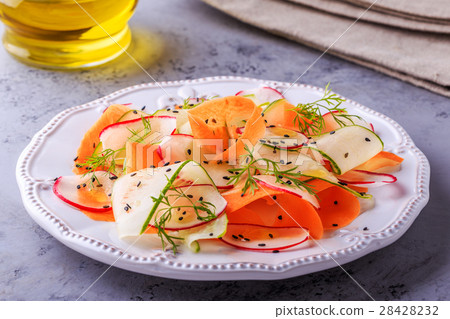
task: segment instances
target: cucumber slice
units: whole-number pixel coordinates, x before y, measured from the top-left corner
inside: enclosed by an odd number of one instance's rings
[[[338,175],[344,174],[344,173],[365,162],[383,150],[383,141],[373,131],[361,126],[356,125],[354,126],[347,126],[318,137],[315,141],[306,146],[319,151],[324,157],[330,161],[334,172]]]
[[[267,127],[264,137],[260,139],[260,143],[280,149],[297,149],[301,148],[303,143],[307,143],[309,139],[305,135],[299,132],[281,127]]]
[[[193,143],[194,139],[192,135],[180,134],[172,134],[172,135],[164,137],[159,145],[158,151],[159,155],[165,163],[173,163],[179,161],[191,160],[193,156]]]
[[[177,132],[180,134],[186,134],[191,135],[192,131],[189,122],[187,110],[180,108],[176,107],[178,108],[171,108],[158,110],[152,115],[157,116],[168,116],[175,117],[176,119],[176,124]]]
[[[208,174],[199,164],[192,161],[185,161],[185,162],[155,169],[149,168],[134,172],[130,174],[124,175],[115,182],[112,192],[112,205],[118,232],[120,237],[139,235],[146,230],[147,226],[151,223],[153,217],[158,214],[158,209],[162,200],[173,184],[176,187],[185,187],[193,185],[201,185],[206,186],[200,189],[196,189],[196,194],[200,194],[195,200],[202,196],[204,201],[211,201],[215,206],[215,215],[219,217],[226,205],[226,201],[221,197]],[[192,227],[196,224],[186,218],[186,224],[176,224],[171,228],[178,229],[185,227]],[[202,222],[198,221],[197,226]],[[205,193],[201,196],[201,191]]]
[[[310,157],[298,151],[279,149],[265,145],[258,144],[260,145],[255,146],[255,151],[254,155],[256,159],[263,158],[276,162],[281,170],[286,170],[295,168],[303,174],[310,176],[314,176],[332,181],[337,182],[336,177],[331,173],[321,164]],[[267,161],[260,160],[256,164],[260,169],[263,174],[267,166]],[[272,168],[270,164],[269,169]]]
[[[204,239],[221,238],[225,233],[227,229],[227,225],[228,221],[226,214],[222,214],[221,216],[211,221],[204,225],[184,230],[180,230],[176,236],[184,239],[184,245],[194,252],[200,252],[200,245],[198,241]]]

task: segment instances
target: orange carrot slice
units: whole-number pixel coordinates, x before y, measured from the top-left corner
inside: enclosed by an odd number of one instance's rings
[[[100,213],[96,212],[89,211],[80,209],[81,212],[93,220],[97,221],[114,222],[115,220],[114,215],[112,210]]]
[[[152,167],[152,166],[156,167],[163,164],[158,152],[158,145],[150,144],[145,144],[134,142],[126,142],[126,163],[127,173],[129,173],[146,168]]]
[[[404,159],[392,153],[384,151],[382,151],[364,163],[353,169],[357,170],[361,170],[373,172],[383,168],[392,167],[398,166],[403,160]]]
[[[351,193],[337,186],[333,186],[323,190],[317,194],[319,198],[320,207],[317,211],[323,224],[324,229],[335,229],[343,227],[351,223],[360,213],[360,205],[358,199]]]
[[[323,233],[323,227],[319,216],[315,209],[308,201],[304,200],[293,194],[259,185],[259,189],[255,190],[254,195],[248,192],[242,197],[242,185],[238,185],[233,189],[221,194],[228,203],[226,211],[228,217],[229,223],[242,224],[249,224],[273,227],[300,227],[307,228],[313,238],[318,239],[322,237]]]
[[[82,139],[76,155],[75,166],[72,171],[76,174],[82,174],[86,172],[86,169],[81,167],[76,167],[76,164],[83,163],[86,161],[87,157],[92,155],[96,147],[100,143],[99,135],[102,130],[107,126],[111,124],[116,123],[130,108],[124,105],[119,104],[115,104],[108,107],[100,117],[94,124],[85,134]]]

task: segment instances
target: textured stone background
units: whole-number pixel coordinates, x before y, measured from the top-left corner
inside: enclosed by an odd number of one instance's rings
[[[0,300],[74,300],[108,267],[63,246],[32,221],[22,205],[14,174],[17,158],[32,136],[56,114],[66,108],[87,102],[127,86],[150,81],[146,75],[125,56],[107,66],[86,71],[54,72],[31,68],[16,62],[0,47],[0,106],[3,114],[0,119],[1,147],[0,165],[4,174],[0,191],[2,213],[0,217]],[[432,168],[430,202],[406,234],[393,245],[344,266],[376,300],[448,300],[450,288],[449,263],[449,173],[450,151],[448,137],[450,133],[450,103],[448,99],[334,57],[326,55],[302,78],[302,82],[322,87],[330,80],[335,91],[385,114],[399,122],[428,157]],[[137,42],[131,52],[157,80],[176,80],[218,75],[237,75],[283,81],[293,81],[319,56],[319,52],[274,36],[236,21],[196,0],[140,1],[131,23]],[[367,296],[338,268],[287,280],[262,282],[253,281],[197,282],[163,279],[112,268],[82,298],[92,300],[368,300]]]

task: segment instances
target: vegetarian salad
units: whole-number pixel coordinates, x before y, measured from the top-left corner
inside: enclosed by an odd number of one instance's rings
[[[368,189],[395,182],[396,178],[390,174],[399,169],[403,159],[392,153],[383,151],[383,143],[372,125],[359,116],[350,114],[342,107],[343,99],[330,91],[327,84],[322,99],[307,103],[291,104],[280,92],[268,87],[240,91],[234,96],[206,98],[187,98],[182,105],[176,105],[147,114],[144,107],[135,110],[132,105],[110,105],[83,137],[74,160],[74,175],[57,177],[53,189],[55,195],[96,221],[115,222],[120,237],[152,236],[158,239],[156,248],[171,249],[176,252],[181,245],[198,253],[204,240],[215,240],[245,250],[276,253],[286,249],[293,249],[305,241],[321,239],[325,231],[336,230],[349,224],[359,215],[376,204]]]

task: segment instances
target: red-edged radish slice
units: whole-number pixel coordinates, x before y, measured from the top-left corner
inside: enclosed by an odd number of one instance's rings
[[[292,130],[281,127],[267,127],[266,132],[263,138],[259,142],[266,145],[281,149],[297,149],[302,147],[305,142],[306,144],[309,140],[307,136],[302,133]]]
[[[351,170],[342,175],[338,176],[338,179],[342,182],[356,186],[362,186],[371,188],[372,187],[377,187],[396,182],[397,178],[394,176],[389,174],[372,172],[360,170]]]
[[[93,180],[91,173],[85,176],[80,175],[62,176],[57,179],[53,187],[53,191],[56,196],[73,207],[94,212],[105,212],[111,210],[111,200],[110,195],[114,181],[117,177],[114,175],[104,171],[96,171],[94,175],[98,178]]]
[[[275,252],[296,246],[308,240],[309,238],[309,233],[307,229],[298,227],[273,227],[248,224],[239,224],[229,223],[227,227],[227,233],[220,239],[224,242],[234,247],[246,250],[258,251]]]
[[[266,103],[270,103],[276,100],[280,99],[284,99],[283,95],[278,91],[277,90],[270,87],[261,87],[259,88],[240,91],[235,95],[238,96],[243,96],[252,99],[257,106]]]
[[[149,116],[141,118],[112,124],[103,129],[100,134],[100,140],[102,143],[103,149],[108,149],[117,150],[123,148],[127,141],[134,141],[134,138],[142,138],[144,143],[154,143],[161,140],[165,136],[170,135],[176,128],[176,118],[169,116]]]
[[[171,163],[188,160],[192,159],[193,153],[193,143],[194,139],[192,135],[182,134],[172,134],[172,135],[164,137],[161,142],[157,151],[159,155],[165,163]]]
[[[155,214],[160,208],[162,196],[167,193],[171,187],[187,187],[183,190],[188,194],[192,195],[192,199],[207,201],[211,201],[215,206],[215,215],[218,216],[222,213],[227,203],[220,195],[206,171],[198,164],[192,161],[186,161],[181,163],[161,167],[153,169],[151,168],[143,169],[120,177],[114,185],[112,193],[112,204],[118,232],[120,237],[131,236],[138,236],[145,230],[154,218]],[[177,222],[177,224],[170,224],[166,223],[166,227],[179,229],[184,228],[193,227],[202,223],[204,221],[198,221],[184,220],[184,216],[179,216],[172,222]],[[212,186],[198,188],[195,194],[190,192],[194,190],[192,185],[210,185]],[[179,217],[183,217],[179,224]],[[177,214],[178,210],[172,213]],[[184,213],[181,209],[179,213]]]
[[[312,204],[314,207],[319,208],[320,206],[318,201],[316,197],[308,192],[306,189],[301,189],[297,187],[291,186],[288,184],[276,183],[277,178],[272,175],[258,175],[254,177],[258,184],[264,185],[263,186],[291,194],[296,195]],[[286,178],[283,182],[287,182]]]

